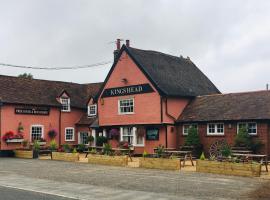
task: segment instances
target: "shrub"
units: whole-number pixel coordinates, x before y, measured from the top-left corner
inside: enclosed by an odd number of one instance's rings
[[[197,129],[194,127],[192,127],[188,129],[188,134],[186,138],[185,139],[185,145],[190,146],[197,146],[201,144],[200,141],[199,135]]]
[[[111,145],[107,143],[105,145],[104,143],[104,147],[103,151],[105,155],[111,155],[112,149]]]
[[[71,146],[68,144],[63,144],[63,151],[67,153],[69,153],[71,150]]]
[[[55,140],[52,140],[50,143],[49,147],[51,151],[55,151],[57,148],[57,144]]]
[[[107,138],[103,136],[98,136],[96,139],[96,145],[99,146],[103,146],[103,144],[107,143]]]
[[[223,146],[223,148],[221,149],[221,153],[223,157],[227,157],[231,156],[231,149],[229,145],[227,145]]]
[[[251,146],[252,147],[250,147],[253,152],[255,153],[259,153],[260,150],[264,145],[261,141],[257,139],[258,140],[252,141]]]
[[[77,151],[81,153],[82,152],[85,150],[85,145],[83,144],[78,144]]]
[[[75,147],[72,152],[73,153],[77,153],[77,151]]]
[[[200,160],[205,160],[205,156],[203,151],[200,157]]]
[[[245,147],[250,148],[252,143],[252,139],[250,135],[248,133],[248,129],[245,127],[241,127],[238,132],[238,133],[235,138],[235,146],[240,147]]]
[[[158,157],[162,157],[163,153],[164,155],[165,150],[163,145],[159,145],[159,146],[155,148],[157,149],[156,152]]]
[[[91,143],[89,144],[92,145],[93,140],[94,142],[94,137],[91,135],[87,137],[87,142]]]
[[[33,144],[33,150],[35,151],[39,151],[40,149],[40,145],[38,141],[36,139]]]
[[[145,149],[142,156],[144,157],[144,158],[148,156],[147,150],[146,152]]]

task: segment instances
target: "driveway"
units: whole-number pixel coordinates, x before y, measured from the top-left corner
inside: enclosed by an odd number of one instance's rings
[[[80,199],[161,199],[247,199],[247,195],[249,195],[266,183],[266,181],[258,178],[250,178],[226,176],[191,172],[179,172],[155,170],[149,170],[137,168],[128,168],[94,165],[83,163],[73,163],[57,161],[8,158],[0,158],[0,186],[5,186],[48,194]]]

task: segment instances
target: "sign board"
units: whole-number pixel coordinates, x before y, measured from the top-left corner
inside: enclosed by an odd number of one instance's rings
[[[37,115],[49,115],[50,110],[49,108],[39,107],[34,107],[30,108],[28,107],[26,108],[15,108],[15,114],[22,114]]]
[[[101,97],[109,97],[120,96],[136,94],[149,93],[154,92],[153,88],[149,85],[151,84],[143,84],[139,85],[135,85],[123,87],[111,88],[105,89]]]

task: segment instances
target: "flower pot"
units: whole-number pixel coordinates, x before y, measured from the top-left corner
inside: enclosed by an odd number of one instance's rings
[[[39,156],[39,151],[35,150],[33,150],[33,159],[37,159]]]

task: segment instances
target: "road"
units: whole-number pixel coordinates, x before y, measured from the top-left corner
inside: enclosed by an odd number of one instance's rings
[[[179,172],[156,170],[150,170],[135,168],[129,168],[106,166],[93,165],[86,163],[75,163],[46,160],[42,160],[6,158],[0,158],[0,186],[6,186],[35,192],[68,197],[78,199],[111,199],[123,200],[162,199],[192,200],[197,199],[215,199],[219,200],[247,199],[248,195],[261,187],[261,185],[267,182],[258,178],[250,178],[226,176],[188,172]]]

